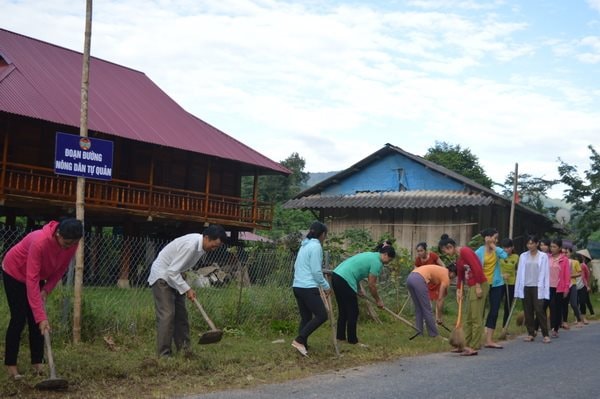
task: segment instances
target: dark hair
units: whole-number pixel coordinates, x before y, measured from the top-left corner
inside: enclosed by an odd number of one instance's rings
[[[328,230],[326,225],[318,221],[315,221],[310,225],[308,234],[307,234],[306,238],[310,239],[314,238],[318,239],[323,233],[327,233]]]
[[[449,272],[456,274],[457,272],[457,267],[455,262],[451,262],[453,263],[448,264],[447,268]]]
[[[210,240],[214,240],[219,239],[223,243],[225,243],[227,237],[224,229],[221,225],[217,225],[216,224],[212,225],[209,225],[203,232],[203,236],[208,236]]]
[[[57,230],[61,237],[68,240],[80,239],[83,235],[83,223],[79,220],[75,218],[67,218],[60,221]]]
[[[540,241],[537,235],[533,234],[527,236],[526,243],[530,241],[534,243],[539,244]]]
[[[396,254],[396,252],[392,244],[389,240],[385,240],[384,242],[379,244],[375,249],[375,252],[378,252],[382,254],[386,254],[391,258],[395,258]]]
[[[480,233],[482,237],[489,237],[499,233],[498,232],[497,229],[493,228],[487,228],[483,230]]]
[[[425,250],[427,250],[427,243],[425,242],[421,242],[416,245],[416,249],[419,249],[417,248],[421,247]]]
[[[562,240],[563,239],[557,238],[553,239],[549,242],[556,244],[559,248],[562,248],[563,243]]]
[[[508,238],[503,238],[505,239],[502,239],[500,244],[502,248],[509,248],[514,246],[512,239]]]
[[[551,240],[547,238],[542,238],[541,240],[540,238],[540,243],[545,244],[543,245],[549,246],[551,242]]]
[[[574,254],[575,259],[581,263],[586,263],[585,258],[582,254],[576,253],[575,252],[575,256]]]
[[[445,247],[448,245],[450,245],[454,247],[456,246],[456,242],[446,234],[444,232],[440,238],[440,240],[438,244],[439,248]]]

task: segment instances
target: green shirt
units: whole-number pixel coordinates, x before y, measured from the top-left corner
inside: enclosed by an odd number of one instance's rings
[[[516,275],[516,271],[519,260],[519,255],[515,254],[511,254],[508,258],[504,259],[500,259],[501,273],[509,276],[506,280],[506,283],[510,285],[515,285]]]
[[[358,286],[360,281],[366,278],[370,275],[378,276],[380,273],[383,265],[379,252],[364,252],[353,256],[345,260],[334,269],[334,273],[335,273],[344,279],[355,292],[358,292]]]

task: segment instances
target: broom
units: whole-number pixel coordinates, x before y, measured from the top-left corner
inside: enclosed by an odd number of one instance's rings
[[[511,318],[516,305],[516,298],[514,298],[513,301],[507,320],[499,337],[500,340],[505,340],[507,337],[508,331],[508,327],[510,324]],[[517,319],[517,325],[519,322],[517,317]],[[522,325],[523,321],[522,320],[520,325]]]
[[[522,310],[517,316],[516,321],[516,325],[519,326],[523,326],[524,322],[524,313]]]
[[[464,332],[462,328],[462,303],[463,299],[462,291],[461,289],[461,294],[458,299],[458,311],[457,320],[455,328],[451,333],[449,339],[449,343],[454,347],[460,350],[464,349],[465,345],[465,339]]]

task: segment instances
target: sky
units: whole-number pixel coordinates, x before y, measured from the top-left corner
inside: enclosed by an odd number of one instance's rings
[[[503,183],[518,162],[519,172],[548,179],[557,179],[559,160],[577,166],[581,175],[591,166],[589,145],[595,145],[600,130],[600,0],[465,0],[345,1],[327,0],[280,1],[268,0],[94,0],[91,49],[92,56],[142,71],[186,110],[277,162],[296,152],[306,161],[306,172],[343,171],[389,143],[421,157],[438,141],[470,149],[493,181]],[[85,0],[0,0],[0,27],[73,50],[83,52]],[[565,186],[558,186],[549,193],[552,198],[561,198]]]

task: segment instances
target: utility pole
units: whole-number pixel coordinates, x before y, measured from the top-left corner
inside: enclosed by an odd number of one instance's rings
[[[518,193],[517,194],[518,172],[518,163],[515,163],[515,168],[513,186],[511,206],[510,210],[509,233],[509,238],[511,239],[513,238],[514,222],[515,207],[517,199]]]
[[[81,89],[80,137],[84,138],[88,137],[88,103],[89,81],[89,70],[91,41],[92,19],[92,0],[86,0],[86,12],[85,31],[82,72]],[[74,292],[73,337],[73,342],[77,344],[81,339],[81,312],[83,279],[84,261],[85,239],[85,233],[76,252]],[[82,221],[85,220],[85,177],[77,177],[76,198],[76,218]]]

